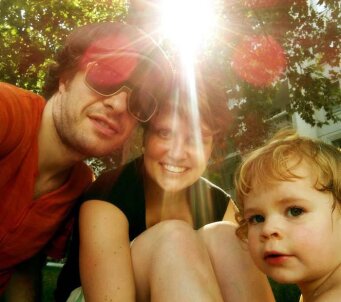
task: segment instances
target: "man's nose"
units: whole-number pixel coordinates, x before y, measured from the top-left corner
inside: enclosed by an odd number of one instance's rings
[[[106,97],[103,102],[106,107],[110,107],[114,112],[114,113],[118,114],[126,112],[127,110],[128,93],[124,91],[122,91],[110,97]]]

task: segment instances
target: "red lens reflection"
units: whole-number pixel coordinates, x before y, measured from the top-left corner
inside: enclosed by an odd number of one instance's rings
[[[283,48],[281,46],[275,39],[270,36],[266,36],[253,36],[245,37],[237,47],[232,59],[232,66],[236,73],[243,79],[249,83],[259,87],[270,85],[275,80],[284,72],[286,65],[286,60]]]

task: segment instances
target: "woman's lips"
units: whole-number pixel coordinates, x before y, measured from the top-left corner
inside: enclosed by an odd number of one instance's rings
[[[176,173],[182,173],[186,171],[186,168],[184,167],[178,166],[167,164],[162,164],[162,167],[169,172]]]

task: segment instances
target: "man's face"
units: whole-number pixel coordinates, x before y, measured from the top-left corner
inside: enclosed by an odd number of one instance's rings
[[[59,91],[53,101],[53,119],[56,130],[63,144],[70,149],[77,152],[81,157],[102,156],[109,155],[116,149],[120,148],[130,136],[137,122],[128,112],[127,107],[127,92],[123,91],[112,96],[106,97],[102,96],[88,88],[84,82],[85,72],[79,70],[71,80],[60,84]]]

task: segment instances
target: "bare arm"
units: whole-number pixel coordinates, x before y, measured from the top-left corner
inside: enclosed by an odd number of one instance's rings
[[[115,206],[107,202],[94,200],[90,200],[83,204],[80,211],[80,269],[81,281],[86,302],[107,301],[131,301],[135,301],[135,292],[133,271],[131,260],[130,245],[128,233],[128,222],[124,214]]]

